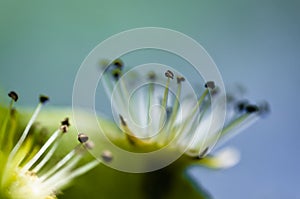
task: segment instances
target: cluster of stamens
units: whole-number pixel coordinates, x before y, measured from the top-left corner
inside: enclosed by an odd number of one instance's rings
[[[47,96],[41,95],[39,99],[39,103],[17,142],[14,141],[19,135],[16,130],[16,124],[17,122],[14,104],[18,99],[17,93],[13,91],[7,95],[12,99],[10,104],[8,113],[1,124],[0,137],[0,196],[7,198],[20,198],[43,199],[56,198],[56,193],[66,186],[75,178],[83,174],[97,166],[101,161],[95,159],[81,166],[78,166],[86,151],[91,150],[94,144],[85,133],[79,133],[77,137],[79,144],[56,163],[53,160],[63,136],[69,131],[70,125],[69,118],[65,118],[44,144],[39,147],[32,138],[31,131],[34,127],[35,122],[41,109],[49,99]],[[101,157],[102,161],[108,162],[112,160],[112,155],[109,151],[104,151]]]
[[[179,121],[180,113],[180,108],[184,108],[181,103],[185,103],[184,98],[181,92],[185,78],[179,75],[177,77],[171,70],[167,70],[164,74],[166,78],[166,82],[162,93],[157,93],[155,81],[158,75],[151,71],[147,76],[149,80],[148,89],[145,89],[144,96],[141,100],[146,100],[145,104],[146,108],[144,114],[136,113],[139,117],[146,117],[146,125],[157,121],[155,125],[155,130],[159,129],[159,133],[145,138],[140,138],[140,132],[136,132],[132,126],[130,116],[124,110],[128,110],[126,106],[130,96],[128,88],[132,85],[122,78],[124,65],[120,58],[106,66],[106,72],[103,79],[103,83],[110,96],[116,84],[120,87],[118,97],[114,96],[118,106],[114,107],[119,116],[120,126],[130,143],[136,145],[136,143],[156,143],[162,147],[170,143],[174,144],[178,148],[185,150],[186,154],[194,157],[201,158],[205,157],[211,150],[216,141],[228,138],[236,132],[258,119],[261,114],[267,112],[267,103],[260,106],[244,102],[239,100],[235,100],[227,103],[229,109],[228,112],[235,112],[230,116],[226,116],[224,128],[219,129],[215,132],[209,132],[203,137],[203,130],[208,124],[207,120],[211,113],[211,102],[212,98],[216,99],[225,93],[219,93],[218,87],[214,81],[207,81],[204,86],[204,90],[193,107],[189,107],[191,110],[184,110],[189,114],[184,118]],[[150,117],[153,104],[154,98],[160,96],[161,98],[159,106],[164,110],[154,117]],[[176,76],[177,88],[175,97],[170,95],[170,85]],[[145,131],[150,131],[150,136],[153,130],[150,125]],[[137,109],[133,113],[141,111]],[[116,70],[118,75],[115,76]],[[175,99],[169,100],[170,97]],[[123,107],[122,111],[119,107]]]

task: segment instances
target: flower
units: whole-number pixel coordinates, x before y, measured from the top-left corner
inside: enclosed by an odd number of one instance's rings
[[[257,105],[228,94],[226,103],[221,100],[224,95],[213,81],[207,81],[203,86],[202,93],[198,96],[194,94],[185,77],[171,69],[161,71],[151,67],[148,71],[132,72],[124,72],[124,63],[118,59],[109,64],[104,64],[106,69],[102,80],[106,90],[112,102],[114,118],[120,129],[116,128],[114,124],[103,117],[98,118],[103,125],[103,129],[112,142],[129,151],[146,153],[159,150],[168,147],[170,153],[164,153],[163,159],[176,150],[184,155],[169,166],[155,172],[144,174],[125,174],[121,172],[101,167],[93,173],[93,177],[102,174],[101,178],[90,179],[91,176],[84,175],[81,182],[74,185],[75,189],[65,195],[66,198],[71,197],[85,196],[82,190],[88,194],[90,198],[98,198],[99,193],[95,192],[100,186],[104,191],[101,196],[119,198],[130,192],[130,198],[183,198],[210,198],[204,189],[194,190],[192,186],[187,186],[182,174],[186,167],[194,163],[216,169],[228,168],[235,165],[239,160],[239,154],[237,150],[229,148],[214,152],[215,144],[219,145],[257,120],[268,111],[268,104]],[[94,147],[89,137],[102,146],[101,140],[94,139],[99,132],[96,126],[88,123],[94,115],[84,112],[79,113],[85,119],[79,124],[88,127],[89,136],[83,133],[77,133],[78,144],[60,159],[56,160],[56,152],[62,153],[60,149],[62,138],[70,135],[70,124],[68,118],[64,119],[54,132],[46,141],[42,141],[44,130],[35,123],[41,109],[48,100],[47,96],[40,96],[40,102],[23,131],[19,126],[27,117],[18,118],[18,114],[14,108],[14,102],[18,100],[18,95],[14,92],[10,92],[11,103],[8,110],[1,108],[0,121],[0,198],[9,199],[15,198],[50,199],[56,198],[62,189],[69,185],[76,177],[83,174],[97,166],[101,162],[112,162],[112,153],[107,150],[102,151],[100,160],[88,160],[84,158],[85,152]],[[217,121],[211,121],[212,114],[217,114],[223,112],[226,105],[227,109],[224,128],[216,128],[221,126]],[[162,159],[157,158],[146,162],[128,161],[127,165],[131,166],[136,163],[143,167],[153,166]],[[54,117],[48,111],[45,116],[50,119],[69,110],[61,109],[53,111]],[[115,162],[122,163],[129,158],[120,159],[121,155],[112,150]],[[54,125],[43,121],[40,125],[48,128]],[[118,182],[117,193],[115,185],[116,180]],[[130,182],[130,189],[125,186]],[[213,101],[217,105],[212,107]],[[216,127],[209,129],[210,125]]]
[[[54,199],[61,190],[67,186],[77,177],[96,167],[100,163],[96,159],[84,164],[80,163],[86,151],[92,148],[93,144],[86,134],[80,133],[77,137],[79,144],[57,162],[53,161],[56,152],[63,136],[67,134],[70,126],[69,119],[65,118],[54,133],[39,147],[39,141],[43,134],[43,130],[38,130],[35,126],[35,121],[41,109],[49,99],[47,96],[40,96],[38,105],[22,133],[17,125],[17,114],[13,104],[18,100],[18,94],[13,91],[8,94],[11,99],[11,102],[7,114],[2,120],[0,134],[0,198],[5,199],[21,199],[25,198],[36,199]],[[37,137],[33,133],[33,131],[39,131]],[[105,157],[104,161],[108,161],[109,157]],[[21,134],[17,142],[14,141]]]
[[[136,148],[128,147],[127,150],[146,151],[140,148],[145,148],[151,151],[162,149],[167,146],[171,146],[176,150],[182,151],[185,156],[190,157],[199,163],[211,168],[227,168],[235,165],[239,160],[239,154],[237,150],[232,148],[226,148],[212,155],[212,151],[216,144],[218,146],[228,139],[256,121],[269,110],[268,103],[263,103],[259,105],[253,104],[243,99],[239,99],[231,95],[223,93],[221,91],[214,81],[208,81],[204,84],[202,93],[197,97],[192,88],[186,81],[185,77],[169,68],[161,72],[161,66],[144,68],[138,68],[137,71],[131,70],[124,72],[124,64],[121,59],[117,59],[111,62],[105,60],[101,62],[101,68],[104,72],[102,82],[111,100],[114,118],[120,128],[123,132],[128,143]],[[212,120],[212,114],[222,114],[226,106],[227,108],[224,128],[219,120]],[[212,108],[213,100],[216,105]]]

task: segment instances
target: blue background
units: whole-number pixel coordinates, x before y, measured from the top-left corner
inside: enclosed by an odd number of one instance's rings
[[[300,96],[299,91],[300,23],[300,0],[271,0],[185,1],[114,1],[7,1],[0,0],[0,75],[1,95],[12,89],[18,91],[21,97],[20,104],[31,106],[35,104],[36,96],[40,93],[47,93],[52,99],[52,105],[70,105],[72,100],[72,85],[77,71],[85,56],[100,42],[112,35],[131,28],[150,26],[155,26],[169,28],[185,33],[202,44],[212,57],[218,66],[225,83],[230,84],[237,82],[247,87],[247,96],[254,100],[266,99],[270,103],[272,110],[271,114],[246,130],[226,145],[233,145],[242,152],[242,160],[236,167],[223,171],[212,171],[194,168],[190,171],[197,176],[197,180],[217,198],[300,198],[299,149],[299,142],[300,138],[299,107]]]

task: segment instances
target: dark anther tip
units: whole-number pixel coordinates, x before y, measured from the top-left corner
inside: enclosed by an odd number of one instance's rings
[[[113,160],[113,156],[111,152],[107,150],[106,150],[102,152],[101,157],[104,162],[108,163],[112,161]]]
[[[79,133],[78,136],[78,140],[80,143],[84,143],[88,141],[89,137],[83,133]]]
[[[9,97],[16,102],[17,102],[18,98],[18,94],[14,91],[10,91],[8,94]]]
[[[61,125],[66,125],[68,128],[70,125],[69,119],[67,116],[62,122],[61,120]]]
[[[177,79],[177,83],[179,84],[184,81],[185,81],[185,78],[181,76],[178,76]]]
[[[241,112],[245,110],[248,104],[249,104],[247,100],[244,100],[237,102],[236,106],[236,110],[239,112]]]
[[[254,105],[247,105],[245,108],[245,109],[247,113],[252,113],[260,111],[259,110],[258,106]]]
[[[148,73],[148,78],[153,81],[154,79],[155,81],[156,75],[153,71],[152,71]]]
[[[114,60],[112,64],[116,66],[121,69],[124,65],[124,62],[122,60],[118,58],[119,59]]]
[[[172,79],[174,78],[174,75],[172,71],[168,70],[165,72],[165,76]]]
[[[119,115],[120,120],[122,125],[125,126],[127,125],[122,115]]]
[[[215,84],[214,81],[208,81],[207,83],[206,81],[205,88],[214,89],[215,88]]]
[[[68,126],[66,125],[62,125],[60,128],[63,133],[69,132],[68,131]]]
[[[117,80],[120,78],[121,74],[121,70],[120,69],[116,69],[112,71],[112,75],[116,81]]]
[[[39,99],[40,103],[44,104],[45,103],[48,101],[49,101],[49,97],[44,95],[40,95]]]
[[[201,159],[206,156],[209,149],[209,147],[206,147],[197,157],[197,159]]]

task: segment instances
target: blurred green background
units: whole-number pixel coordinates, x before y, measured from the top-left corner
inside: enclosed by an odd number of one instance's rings
[[[73,82],[77,71],[81,63],[89,52],[100,42],[112,35],[128,29],[149,26],[155,26],[169,28],[185,33],[202,44],[217,64],[225,82],[229,84],[238,82],[248,87],[248,97],[255,100],[265,99],[271,103],[272,111],[270,116],[257,124],[246,130],[243,135],[237,137],[228,143],[242,150],[242,162],[234,168],[224,171],[209,171],[205,169],[192,168],[189,172],[196,180],[202,184],[217,198],[299,198],[300,175],[298,171],[299,159],[299,104],[300,96],[298,87],[299,83],[300,31],[300,0],[246,0],[242,1],[236,0],[222,1],[218,0],[202,1],[154,1],[139,0],[123,1],[73,1],[6,1],[0,0],[0,89],[1,95],[5,95],[8,90],[14,89],[21,95],[20,104],[28,106],[35,105],[36,97],[39,93],[45,93],[52,97],[51,105],[71,105]]]

